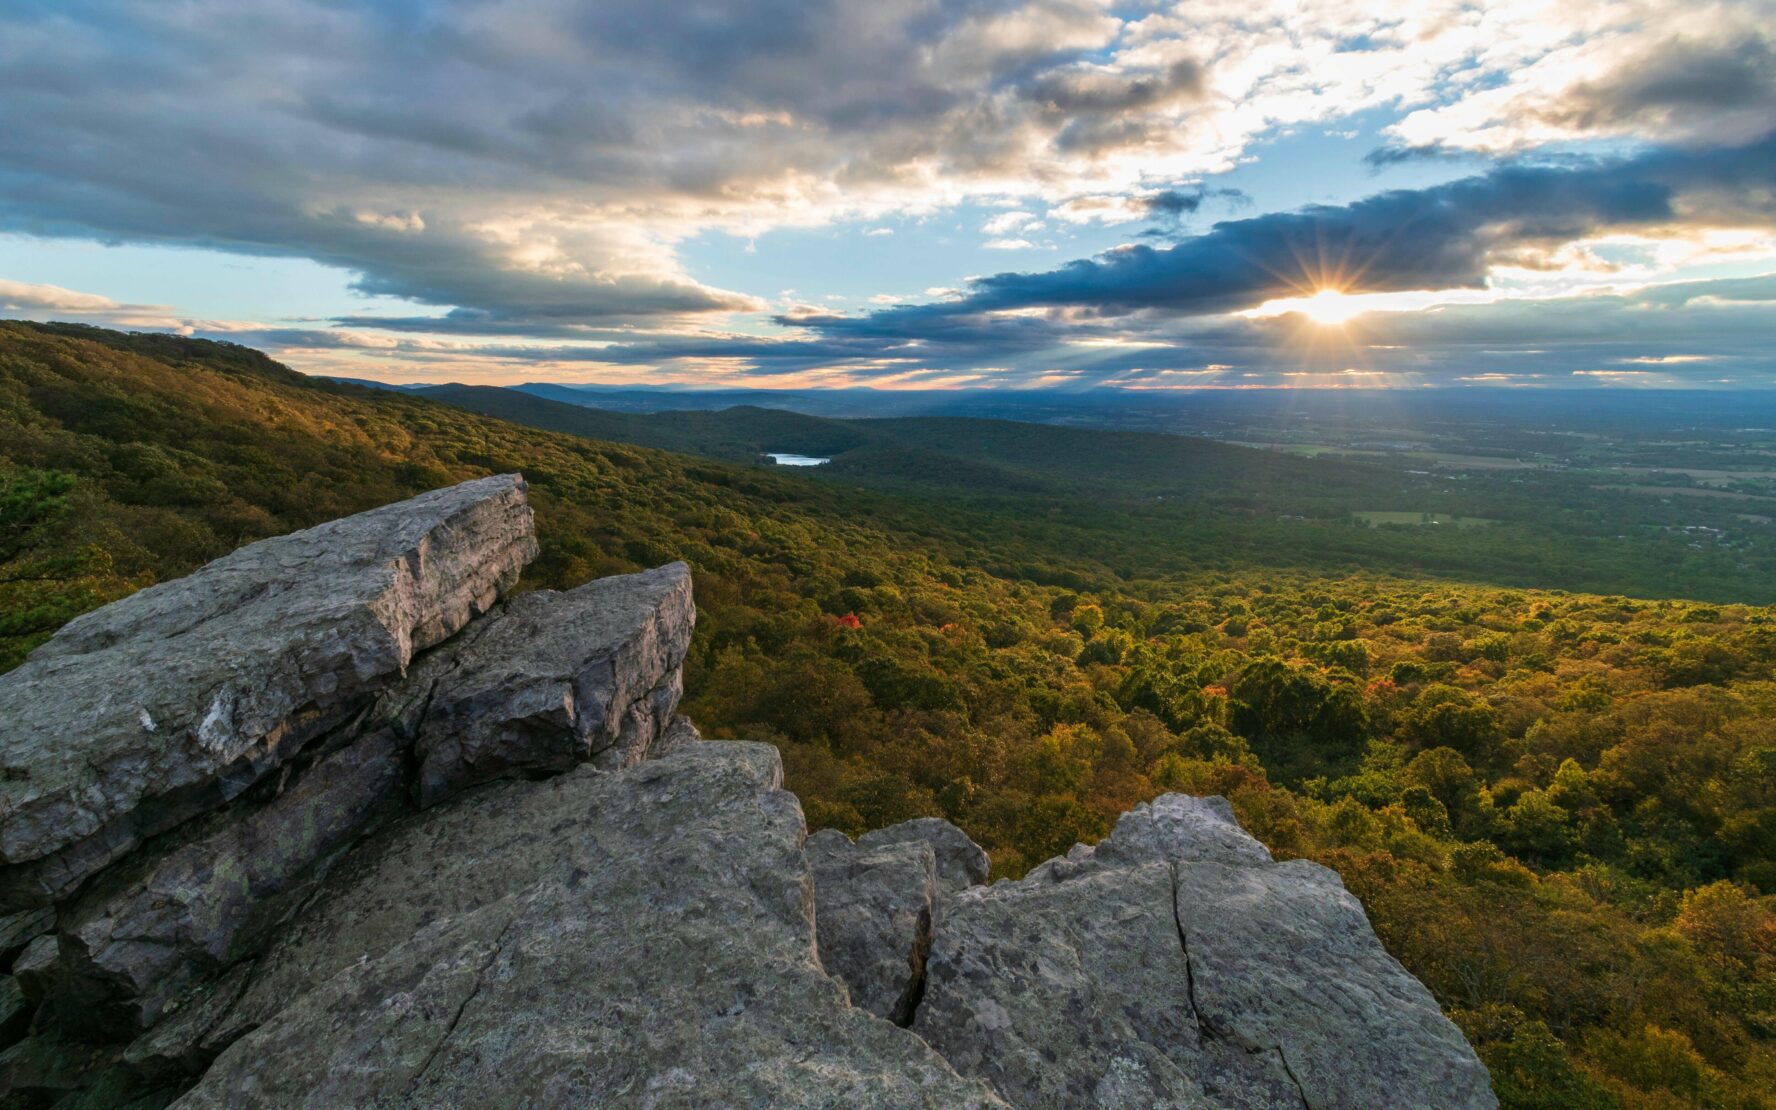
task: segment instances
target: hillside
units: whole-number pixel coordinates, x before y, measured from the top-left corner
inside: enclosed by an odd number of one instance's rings
[[[66,619],[140,585],[183,573],[246,542],[494,472],[522,471],[530,481],[542,552],[525,581],[557,588],[684,558],[692,567],[700,617],[685,665],[686,709],[714,737],[769,741],[781,752],[811,824],[853,833],[931,814],[973,836],[1009,877],[1081,840],[1095,841],[1133,804],[1167,790],[1228,796],[1241,820],[1278,858],[1307,857],[1334,867],[1361,898],[1380,935],[1477,1045],[1506,1106],[1758,1106],[1776,1088],[1776,612],[1740,604],[1635,599],[1630,593],[1679,592],[1687,564],[1729,598],[1768,587],[1730,567],[1529,530],[1426,536],[1288,519],[1267,505],[1094,505],[1054,485],[1030,493],[897,489],[888,477],[872,482],[680,456],[482,417],[429,398],[308,380],[251,351],[170,337],[0,323],[0,630],[9,666]],[[1607,597],[1500,585],[1568,564],[1610,583]],[[1054,480],[1039,445],[1005,432],[998,466]],[[1631,589],[1636,576],[1669,576],[1669,592]]]
[[[1122,579],[1265,567],[1332,572],[1365,570],[1642,596],[1761,603],[1776,601],[1776,549],[1765,523],[1732,498],[1648,498],[1648,490],[1620,486],[1621,474],[1562,467],[1444,472],[1417,465],[1269,451],[1193,437],[947,416],[881,419],[833,419],[757,407],[638,414],[557,403],[517,389],[438,385],[415,391],[452,405],[536,427],[756,466],[768,452],[789,452],[832,459],[794,476],[800,480],[893,494],[900,505],[919,507],[936,528],[955,524],[954,537],[990,536],[964,560],[1015,576],[1068,584],[1079,580],[1055,562],[1105,569]],[[1474,522],[1458,528],[1415,527],[1427,519]]]
[[[993,473],[1006,490],[1111,492],[1123,499],[1158,492],[1202,500],[1215,493],[1298,498],[1309,488],[1350,494],[1382,484],[1390,477],[1381,469],[1340,461],[1318,461],[1193,438],[1149,433],[1089,430],[954,416],[871,419],[834,419],[757,406],[635,414],[564,404],[513,389],[451,385],[424,387],[415,392],[464,408],[540,428],[749,463],[772,451],[833,458],[832,468],[820,474],[883,482],[911,477],[899,469],[922,460],[912,476],[923,482],[971,488],[982,471]]]

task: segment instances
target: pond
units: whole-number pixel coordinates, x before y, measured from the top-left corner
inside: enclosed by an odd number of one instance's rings
[[[789,466],[818,466],[831,462],[829,457],[816,457],[790,453],[767,453],[766,457],[770,458],[775,464]]]

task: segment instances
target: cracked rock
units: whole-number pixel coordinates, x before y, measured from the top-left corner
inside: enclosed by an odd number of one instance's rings
[[[52,991],[62,1003],[53,1012],[57,1024],[79,1029],[147,1028],[173,998],[202,975],[222,969],[257,950],[265,937],[295,913],[329,858],[354,840],[400,795],[406,780],[405,755],[395,736],[382,729],[333,754],[263,806],[159,856],[110,874],[70,908],[60,928],[64,953]]]
[[[946,902],[928,960],[926,988],[913,1028],[963,1073],[987,1079],[1011,1102],[1022,1107],[1121,1106],[1338,1107],[1410,1106],[1495,1107],[1486,1071],[1427,991],[1381,948],[1359,906],[1332,872],[1306,861],[1276,862],[1236,824],[1224,800],[1169,795],[1129,812],[1105,841],[1047,862],[1022,880],[967,890]]]
[[[813,901],[799,805],[780,786],[780,763],[770,747],[740,743],[700,743],[613,774],[585,766],[545,782],[505,782],[468,792],[386,831],[331,876],[300,931],[271,956],[243,1002],[256,1028],[224,1051],[180,1106],[383,1105],[545,1105],[962,1107],[1003,1105],[982,1082],[961,1077],[918,1037],[846,1004],[842,987],[821,972],[815,953]]]
[[[868,846],[851,843],[841,832],[827,829],[808,838],[807,851],[814,878],[819,951],[823,968],[848,986],[852,1004],[902,1026],[910,1023],[922,985],[939,893],[935,857],[929,844],[922,840]]]

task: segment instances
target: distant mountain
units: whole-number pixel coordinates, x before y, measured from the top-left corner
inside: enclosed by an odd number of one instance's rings
[[[560,402],[523,389],[479,386],[448,385],[426,387],[417,393],[462,408],[534,427],[701,456],[753,463],[772,451],[831,457],[862,445],[869,437],[843,423],[786,410],[737,405],[719,411],[671,410],[647,413],[618,411]]]
[[[890,488],[960,489],[974,492],[1059,493],[1089,490],[1119,500],[1156,495],[1194,501],[1284,494],[1296,501],[1316,491],[1351,497],[1363,490],[1390,497],[1402,478],[1372,465],[1334,460],[1313,460],[1183,436],[1037,425],[1006,420],[940,416],[863,419],[832,419],[745,404],[715,411],[692,410],[627,413],[547,400],[527,389],[450,385],[417,390],[423,396],[533,427],[738,462],[758,462],[770,453],[791,453],[832,459],[811,476]]]
[[[906,415],[952,411],[958,400],[958,393],[934,391],[890,391],[867,389],[787,390],[705,390],[526,383],[510,388],[559,402],[618,411],[645,412],[724,409],[739,406],[790,410],[812,415],[859,417],[878,415]]]
[[[1776,391],[1664,390],[1595,387],[1520,389],[1491,388],[1307,390],[1137,390],[1105,388],[1082,390],[883,390],[864,388],[803,390],[708,390],[531,382],[509,388],[560,402],[615,411],[644,413],[753,406],[838,418],[960,416],[1091,427],[1223,435],[1236,426],[1366,421],[1422,425],[1448,421],[1564,429],[1692,426],[1709,428],[1776,427]]]
[[[368,379],[331,375],[324,375],[323,380],[362,387],[399,392],[417,392],[432,387],[425,384],[389,383]]]

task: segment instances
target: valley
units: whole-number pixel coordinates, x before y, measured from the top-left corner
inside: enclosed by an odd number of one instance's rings
[[[543,403],[501,391],[443,398],[307,379],[246,348],[166,336],[0,323],[0,665],[11,665],[72,616],[259,539],[493,472],[525,474],[542,546],[523,587],[562,587],[684,559],[694,575],[698,626],[684,663],[685,711],[712,737],[775,744],[811,826],[854,834],[924,815],[948,818],[986,848],[1003,878],[1107,832],[1114,817],[1157,793],[1219,794],[1277,858],[1312,858],[1338,871],[1395,957],[1428,986],[1479,1051],[1506,1106],[1755,1105],[1771,1085],[1776,858],[1776,629],[1763,548],[1689,539],[1713,505],[1626,493],[1616,500],[1559,484],[1527,494],[1511,478],[1414,475],[1365,459],[1311,458],[1193,438],[952,417],[849,422],[754,409],[638,416]],[[759,463],[765,450],[832,458],[809,469]],[[1450,514],[1450,527],[1372,517],[1413,511]]]

